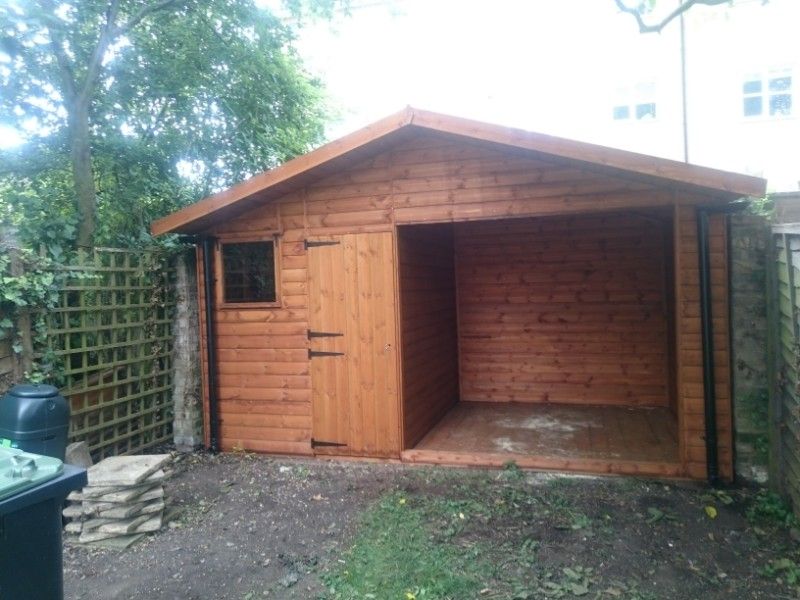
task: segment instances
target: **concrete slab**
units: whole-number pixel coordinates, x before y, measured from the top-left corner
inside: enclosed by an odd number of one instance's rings
[[[67,498],[78,500],[95,499],[106,494],[121,492],[134,492],[138,490],[146,490],[151,488],[165,479],[166,475],[164,471],[159,469],[140,482],[134,485],[113,485],[109,486],[103,485],[92,485],[92,481],[80,492],[74,492]]]
[[[170,454],[154,455],[122,456],[109,457],[88,469],[89,486],[131,486],[140,483],[169,462],[171,458]]]

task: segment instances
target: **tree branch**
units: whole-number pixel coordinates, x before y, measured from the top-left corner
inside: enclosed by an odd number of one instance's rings
[[[134,27],[147,16],[155,12],[168,8],[173,4],[177,4],[178,0],[159,0],[159,1],[144,7],[131,17],[125,24],[121,25],[117,28],[117,34],[120,35],[125,33]]]
[[[46,19],[47,27],[49,31],[49,45],[54,56],[59,69],[59,76],[61,80],[65,97],[71,101],[77,96],[77,87],[73,69],[63,47],[64,40],[56,24],[50,19]],[[40,8],[46,15],[52,15],[56,8],[50,0],[40,1]]]
[[[644,20],[640,11],[638,8],[633,8],[625,4],[624,0],[614,0],[617,7],[621,12],[628,14],[634,17],[639,27],[640,33],[659,33],[663,30],[665,26],[695,5],[701,5],[714,6],[728,3],[732,0],[686,0],[682,3],[659,22],[654,24],[647,24]]]
[[[88,100],[100,71],[102,65],[102,61],[108,48],[113,40],[116,36],[116,20],[119,8],[119,4],[118,0],[112,0],[106,12],[106,22],[99,36],[97,44],[94,49],[88,63],[85,79],[81,91],[80,98],[83,100]]]
[[[163,0],[144,6],[125,23],[121,25],[116,25],[119,9],[119,0],[112,0],[106,12],[106,22],[90,59],[87,70],[86,76],[80,98],[88,99],[100,73],[104,56],[109,47],[117,38],[131,30],[147,16],[153,13],[167,8],[171,5],[176,4],[179,0]]]
[[[146,144],[150,142],[154,138],[156,129],[169,108],[169,101],[173,98],[168,98],[161,106],[155,118],[147,129],[143,134],[142,141]]]

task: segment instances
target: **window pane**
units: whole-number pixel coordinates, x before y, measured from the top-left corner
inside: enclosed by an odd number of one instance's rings
[[[785,91],[791,89],[791,76],[784,76],[786,77],[773,78],[769,80],[769,91]]]
[[[743,103],[743,110],[744,116],[756,116],[762,114],[762,96],[756,96],[744,98]]]
[[[224,301],[229,303],[248,302],[276,302],[274,246],[273,242],[247,242],[245,243],[223,244],[222,249],[224,289]]]
[[[791,114],[791,94],[775,94],[770,97],[770,115],[779,115],[786,116]]]
[[[750,81],[746,81],[743,85],[743,94],[761,93],[762,89],[762,82],[759,80],[752,80]]]
[[[617,106],[613,107],[613,120],[619,120],[628,119],[630,116],[630,109],[626,104],[621,106]]]
[[[655,118],[656,114],[656,103],[646,103],[642,104],[636,104],[636,119]]]

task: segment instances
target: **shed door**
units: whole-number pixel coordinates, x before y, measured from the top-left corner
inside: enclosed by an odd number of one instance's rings
[[[344,234],[307,240],[309,299],[309,349],[312,395],[312,443],[315,453],[386,457],[398,455],[400,450],[395,284],[395,260],[392,233]]]

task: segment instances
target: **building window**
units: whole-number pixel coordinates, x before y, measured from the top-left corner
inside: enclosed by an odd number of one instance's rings
[[[273,241],[259,241],[257,242],[227,243],[222,244],[223,297],[224,303],[276,303],[275,248]]]
[[[655,83],[651,82],[644,82],[631,86],[619,87],[616,91],[617,100],[612,109],[612,119],[618,121],[634,119],[639,120],[648,120],[656,118]]]
[[[742,87],[743,95],[743,116],[748,117],[768,116],[773,117],[790,116],[792,107],[792,76],[790,72],[772,72],[766,76],[758,75],[753,75],[746,77]]]

